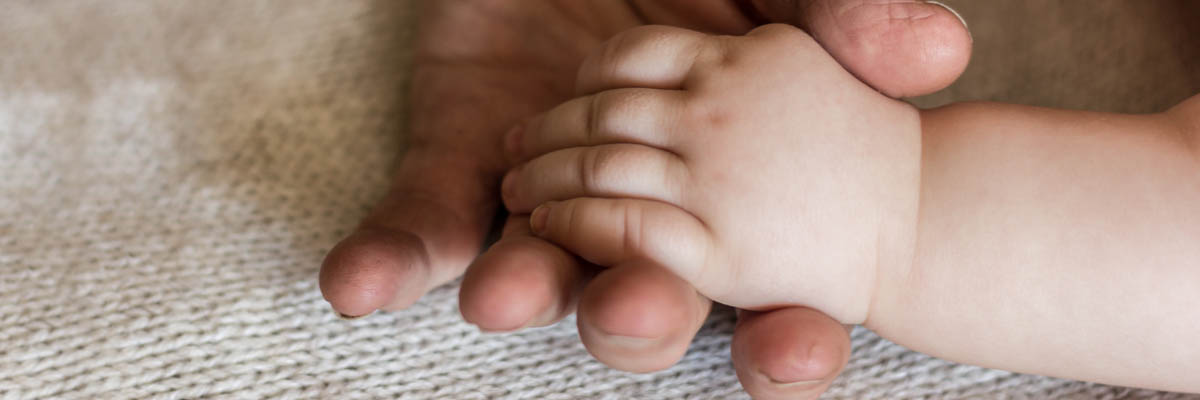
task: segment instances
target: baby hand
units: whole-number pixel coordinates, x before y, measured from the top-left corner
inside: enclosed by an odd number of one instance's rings
[[[694,285],[704,296],[739,308],[762,309],[785,305],[810,305],[847,324],[864,323],[876,289],[891,272],[910,266],[915,232],[921,150],[919,119],[915,108],[879,94],[850,75],[803,31],[787,25],[767,25],[740,37],[716,36],[675,28],[651,26],[630,30],[610,40],[602,52],[583,62],[576,82],[580,96],[538,116],[506,138],[510,156],[527,162],[508,173],[503,183],[504,202],[512,212],[533,212],[531,224],[535,233],[594,263],[611,266],[639,259],[660,264]]]

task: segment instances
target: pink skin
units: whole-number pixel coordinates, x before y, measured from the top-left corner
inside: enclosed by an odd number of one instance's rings
[[[621,267],[633,260],[667,268],[708,298],[743,309],[768,310],[779,305],[811,306],[848,325],[865,322],[881,265],[907,259],[919,174],[919,119],[913,106],[881,95],[849,74],[804,32],[786,24],[770,24],[740,36],[712,35],[674,27],[650,26],[625,31],[584,62],[578,77],[582,95],[532,119],[525,131],[516,131],[516,157],[529,161],[509,172],[502,185],[505,205],[514,212],[531,212],[532,231],[597,265]]]
[[[738,36],[708,34],[674,27],[648,26],[624,31],[582,64],[578,79],[581,94],[536,117],[508,137],[513,158],[528,161],[507,173],[501,188],[508,210],[530,213],[530,231],[592,263],[608,267],[595,282],[612,281],[611,274],[642,275],[603,294],[668,303],[667,293],[644,289],[659,276],[678,276],[707,298],[747,310],[771,310],[783,305],[808,305],[846,324],[858,324],[911,349],[968,364],[1110,384],[1188,392],[1200,391],[1194,372],[1200,357],[1200,267],[1200,160],[1197,156],[1197,96],[1163,113],[1130,115],[1072,111],[993,103],[962,103],[924,111],[876,92],[849,74],[808,35],[793,26],[772,23]],[[599,314],[590,327],[616,329],[644,339],[618,342],[640,354],[675,343],[671,337],[645,340],[659,321],[631,308],[624,314]],[[606,363],[644,359],[594,345],[596,332],[582,328],[583,341]],[[801,360],[836,359],[837,348],[815,347],[794,356]],[[581,301],[580,316],[592,314],[594,299],[589,289]],[[775,359],[764,369],[805,364]],[[672,305],[677,310],[704,310],[686,302]]]
[[[742,5],[719,0],[703,2],[668,0],[656,2],[431,2],[423,5],[414,69],[409,146],[400,163],[392,189],[356,231],[332,249],[320,271],[321,292],[339,314],[353,316],[405,308],[430,289],[468,272],[460,292],[463,317],[486,330],[509,330],[552,323],[578,307],[581,336],[596,357],[621,369],[656,370],[676,362],[710,305],[682,280],[655,271],[609,270],[592,279],[573,255],[528,234],[526,216],[511,216],[502,239],[477,259],[478,251],[499,201],[498,183],[513,162],[505,157],[501,139],[510,126],[573,96],[575,72],[584,57],[615,33],[650,22],[739,35],[761,22],[741,10],[804,27],[854,75],[888,95],[903,96],[932,92],[952,82],[966,66],[971,39],[955,16],[938,6],[902,1],[869,4],[859,1],[761,1]],[[757,398],[813,398],[822,393],[848,360],[849,342],[842,324],[809,308],[791,308],[765,313],[743,314],[734,337],[734,362],[746,390]],[[654,343],[647,351],[644,343],[610,335],[647,338]]]

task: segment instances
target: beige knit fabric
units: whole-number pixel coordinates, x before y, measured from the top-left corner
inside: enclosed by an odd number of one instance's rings
[[[591,359],[578,341],[572,321],[515,334],[482,334],[457,315],[455,284],[437,289],[411,309],[348,322],[335,318],[319,293],[315,277],[323,255],[383,193],[404,126],[409,4],[390,1],[4,0],[0,2],[0,399],[252,398],[559,399],[576,398],[744,398],[727,357],[733,315],[726,309],[712,317],[682,363],[662,373],[639,375],[616,372]],[[1186,397],[1022,375],[953,364],[909,352],[860,329],[854,331],[855,358],[826,397],[856,399],[959,398],[1182,398]]]

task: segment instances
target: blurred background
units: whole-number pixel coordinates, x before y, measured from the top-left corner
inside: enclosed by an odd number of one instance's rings
[[[455,283],[437,289],[411,309],[348,322],[337,320],[319,294],[315,277],[323,255],[382,196],[405,129],[412,4],[381,0],[338,1],[0,0],[0,398],[414,398],[743,398],[727,356],[733,316],[727,311],[713,315],[683,362],[669,370],[644,376],[615,372],[592,360],[578,342],[572,321],[516,334],[484,335],[458,318]],[[947,1],[967,19],[974,38],[974,56],[962,79],[944,91],[912,100],[923,107],[963,100],[989,100],[1066,108],[1140,113],[1161,110],[1200,90],[1200,1]],[[1182,398],[1186,396],[1035,377],[948,363],[910,352],[860,329],[854,331],[855,358],[826,398]]]
[[[958,81],[940,92],[914,99],[912,103],[926,107],[967,100],[985,100],[1063,108],[1132,113],[1161,111],[1200,91],[1200,2],[1189,0],[1132,1],[1128,0],[1021,0],[974,1],[970,0],[945,0],[967,20],[974,42],[974,51],[969,66]]]

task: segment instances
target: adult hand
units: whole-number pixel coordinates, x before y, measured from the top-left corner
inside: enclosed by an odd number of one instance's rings
[[[954,14],[934,5],[909,1],[871,2],[843,0],[761,0],[750,4],[716,0],[662,0],[658,1],[430,2],[422,6],[413,70],[412,117],[409,141],[390,192],[359,227],[328,254],[319,279],[325,297],[339,314],[354,316],[407,307],[431,288],[459,277],[477,254],[499,202],[497,183],[511,165],[504,157],[503,133],[516,123],[572,96],[576,69],[584,57],[615,33],[646,23],[666,24],[713,32],[740,34],[763,22],[789,22],[806,29],[851,72],[887,95],[908,96],[934,91],[955,80],[969,58],[970,38]],[[661,369],[677,361],[707,314],[710,303],[677,277],[653,268],[608,269],[591,278],[574,257],[549,243],[530,237],[525,216],[513,216],[506,224],[504,237],[476,261],[462,286],[460,308],[467,319],[487,330],[509,330],[555,322],[578,304],[581,336],[592,353],[606,363],[627,370]],[[757,398],[812,398],[822,393],[848,360],[850,348],[846,329],[825,315],[807,308],[787,308],[766,313],[741,313],[733,344],[734,363],[745,389]]]

